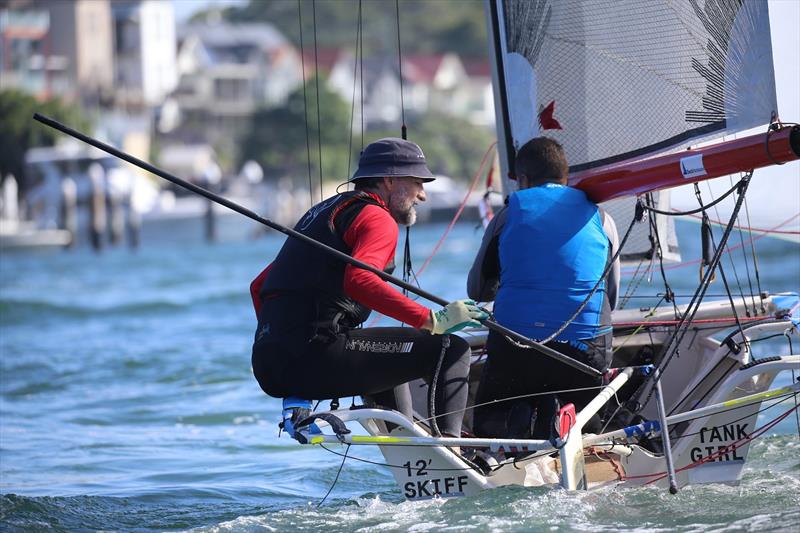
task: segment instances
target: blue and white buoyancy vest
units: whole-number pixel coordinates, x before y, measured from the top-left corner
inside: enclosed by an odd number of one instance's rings
[[[599,208],[587,198],[584,192],[570,187],[549,183],[514,193],[510,196],[507,217],[499,239],[500,283],[495,302],[495,317],[499,323],[530,338],[541,340],[547,338],[558,329],[575,313],[602,275],[609,260],[610,242],[604,230]],[[573,341],[595,338],[611,331],[609,307],[604,280],[582,311],[556,340]]]

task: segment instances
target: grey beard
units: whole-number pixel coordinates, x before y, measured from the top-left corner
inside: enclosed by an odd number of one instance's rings
[[[405,210],[402,210],[396,207],[391,210],[392,215],[396,222],[401,225],[410,226],[414,225],[416,221],[417,216],[415,207],[412,205]]]
[[[407,202],[406,205],[392,205],[394,204],[390,199],[389,206],[390,212],[395,221],[400,225],[411,226],[416,222],[416,209],[413,200]]]

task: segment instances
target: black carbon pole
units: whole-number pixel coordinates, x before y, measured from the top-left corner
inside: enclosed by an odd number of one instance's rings
[[[160,177],[226,207],[251,219],[286,235],[300,240],[325,252],[350,265],[369,271],[382,279],[441,306],[446,306],[449,302],[418,287],[406,282],[296,231],[258,215],[254,212],[221,196],[169,173],[145,161],[141,160],[114,147],[84,134],[40,113],[35,113],[33,118],[39,122],[97,148]],[[566,356],[555,350],[517,333],[491,320],[484,320],[480,322],[487,327],[535,350],[589,375],[599,376],[603,374],[592,367]]]

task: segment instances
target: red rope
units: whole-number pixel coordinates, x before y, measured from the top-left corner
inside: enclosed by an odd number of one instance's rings
[[[800,406],[795,405],[779,416],[770,422],[761,427],[756,429],[748,435],[713,453],[676,470],[676,473],[685,471],[696,467],[711,461],[721,456],[737,449],[759,437],[787,417]],[[632,476],[624,476],[622,480],[642,479],[653,478],[644,485],[649,485],[667,477],[668,473],[666,471],[654,473]]]
[[[770,233],[761,233],[763,234],[750,238],[744,242],[731,247],[726,247],[725,253],[729,253],[746,245],[768,236]],[[701,263],[702,259],[697,259],[670,265],[664,266],[664,270],[671,270]],[[795,219],[800,217],[800,213],[798,213],[769,230],[771,232],[775,232],[776,229],[784,226]],[[635,271],[630,268],[626,268],[621,272],[626,275],[633,273]],[[641,272],[651,272],[655,270],[656,266],[651,266]]]
[[[469,189],[450,223],[430,254],[418,272],[417,276],[421,275],[437,252],[461,215],[464,208],[470,196],[476,187],[478,179],[482,175],[485,164],[489,155],[497,144],[495,140],[487,149],[481,161],[479,168],[474,175]]]
[[[681,322],[677,320],[664,320],[662,321],[641,321],[613,323],[613,327],[655,326],[661,326],[676,325]],[[728,317],[703,319],[698,319],[692,320],[692,323],[696,323],[700,324],[707,323],[721,323],[734,322],[737,318],[732,316]],[[765,316],[761,316],[757,317],[739,317],[739,321],[743,322],[763,320]]]
[[[788,230],[766,229],[755,228],[750,226],[734,225],[733,228],[751,231],[759,233],[776,234],[800,235],[800,231]],[[726,226],[728,223],[712,219],[708,219],[711,223],[722,226]],[[800,212],[787,221],[776,227],[780,227],[800,216]],[[702,219],[702,215],[686,215],[696,219]],[[673,209],[675,213],[680,211]]]
[[[424,271],[441,246],[459,218],[470,196],[474,190],[477,183],[478,179],[482,174],[485,164],[489,155],[495,147],[497,143],[495,140],[487,149],[481,161],[479,168],[474,175],[469,189],[456,212],[452,220],[428,257],[416,275],[417,279]],[[372,327],[379,320],[382,315],[376,314],[366,327]],[[489,179],[492,179],[490,174]]]

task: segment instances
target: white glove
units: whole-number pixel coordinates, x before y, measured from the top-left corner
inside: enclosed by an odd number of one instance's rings
[[[479,320],[487,319],[489,315],[484,311],[478,307],[474,301],[470,299],[458,300],[452,302],[438,311],[431,313],[432,321],[433,326],[431,330],[433,334],[441,334],[452,333],[460,330],[466,327],[478,327],[481,325]]]

